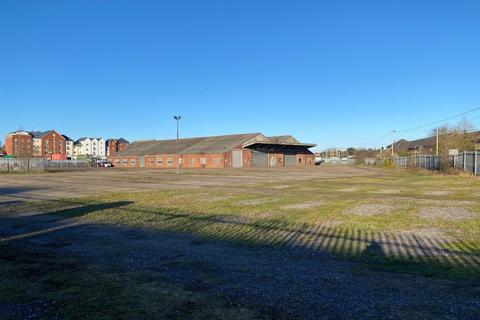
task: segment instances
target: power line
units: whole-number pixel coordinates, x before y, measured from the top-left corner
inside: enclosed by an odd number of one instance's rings
[[[480,107],[477,107],[470,110],[451,116],[447,118],[423,125],[407,129],[394,131],[394,132],[390,131],[380,137],[365,143],[359,144],[360,145],[367,145],[380,141],[385,138],[394,134],[392,133],[395,133],[398,138],[398,134],[405,133],[422,129],[428,128],[441,123],[469,114],[478,110],[480,110]],[[474,118],[472,119],[476,119],[478,118]]]
[[[447,121],[460,117],[478,110],[480,110],[480,106],[462,113],[454,115],[444,119],[440,120],[424,125],[408,129],[396,131],[399,133],[403,133],[406,132],[413,131],[421,129],[430,127],[437,124],[446,122]]]

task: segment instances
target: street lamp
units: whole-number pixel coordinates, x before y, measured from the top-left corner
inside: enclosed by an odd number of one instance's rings
[[[179,155],[179,121],[181,120],[181,116],[179,115],[174,116],[172,117],[176,120],[177,126],[177,134],[176,138],[177,150],[177,159],[176,170],[176,174],[179,174],[179,160],[180,162]]]

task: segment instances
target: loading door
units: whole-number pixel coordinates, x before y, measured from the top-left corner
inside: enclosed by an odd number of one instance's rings
[[[296,154],[285,154],[285,166],[295,166],[297,165]]]
[[[232,151],[232,167],[235,168],[241,168],[242,166],[242,151],[240,150],[236,150]]]
[[[277,163],[276,155],[270,155],[269,164],[270,167],[276,167]]]
[[[264,152],[253,150],[252,151],[252,166],[255,167],[267,167],[268,165],[268,154]]]

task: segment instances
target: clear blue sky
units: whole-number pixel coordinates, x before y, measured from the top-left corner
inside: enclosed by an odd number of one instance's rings
[[[121,137],[129,139],[171,138],[175,136],[175,123],[171,115],[178,113],[183,116],[181,132],[184,137],[260,131],[268,135],[292,134],[303,141],[316,143],[321,147],[356,145],[374,140],[391,130],[417,126],[480,106],[480,1],[384,1],[264,1],[260,0],[218,1],[34,1],[2,0],[0,6],[0,136],[19,128],[41,130],[54,128],[74,138],[86,136]],[[409,132],[407,138],[420,137],[430,130]],[[480,111],[469,116],[480,123]],[[369,145],[388,143],[386,138]]]

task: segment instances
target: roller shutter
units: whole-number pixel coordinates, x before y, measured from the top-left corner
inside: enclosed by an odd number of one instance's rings
[[[296,154],[285,154],[285,166],[295,166],[297,165]]]
[[[268,153],[263,152],[254,150],[252,150],[252,166],[255,167],[267,167],[268,165]]]

